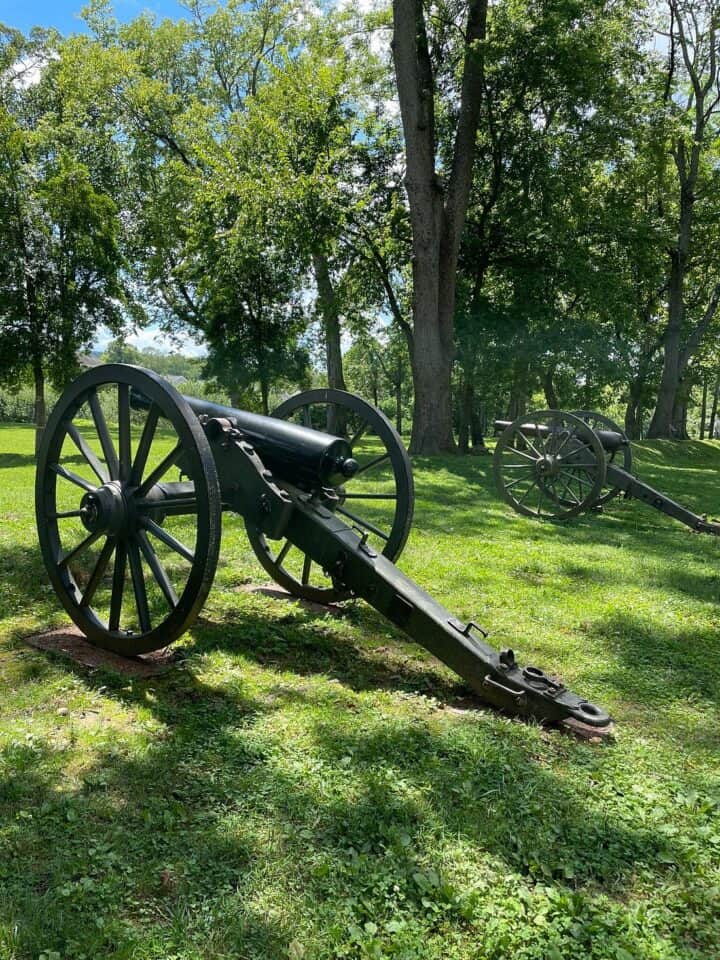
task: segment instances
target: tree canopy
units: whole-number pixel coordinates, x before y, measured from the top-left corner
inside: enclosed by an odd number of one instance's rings
[[[106,0],[95,0],[84,12],[90,32],[65,38],[39,29],[27,37],[5,27],[0,38],[0,378],[34,377],[41,423],[43,380],[64,381],[101,325],[116,330],[149,323],[206,340],[205,374],[244,402],[266,409],[270,392],[319,379],[339,389],[362,382],[410,431],[414,451],[467,450],[494,414],[519,414],[531,404],[604,408],[623,419],[631,435],[683,437],[717,394],[719,145],[718,3],[675,0],[645,6],[626,0],[474,0],[469,4],[395,0],[364,15],[345,6],[267,0],[191,4],[178,20],[158,20],[148,13],[120,23]]]

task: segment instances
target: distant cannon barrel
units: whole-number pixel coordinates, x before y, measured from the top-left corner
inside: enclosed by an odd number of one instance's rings
[[[610,452],[615,451],[628,444],[628,442],[624,435],[616,431],[595,429],[594,433],[598,438],[604,450]],[[521,432],[529,437],[536,436],[546,437],[552,432],[552,428],[546,424],[534,423],[523,423],[519,428]],[[500,432],[511,426],[513,422],[504,420],[495,420],[494,427],[496,432]]]
[[[183,396],[197,417],[231,420],[256,450],[266,467],[275,475],[300,487],[335,486],[354,476],[358,467],[348,440],[314,429],[278,419],[216,404],[202,399]],[[131,393],[131,405],[136,409],[148,408],[150,402],[136,390]]]

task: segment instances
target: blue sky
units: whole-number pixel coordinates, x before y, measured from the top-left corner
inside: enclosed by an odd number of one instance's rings
[[[64,34],[78,32],[84,30],[84,24],[78,15],[85,5],[85,0],[0,0],[0,22],[26,32],[33,26],[54,27]],[[152,12],[159,17],[178,17],[188,12],[175,0],[115,0],[112,5],[115,16],[120,20],[130,20],[146,10]]]

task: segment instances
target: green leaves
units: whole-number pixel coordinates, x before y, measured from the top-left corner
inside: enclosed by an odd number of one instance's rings
[[[77,99],[64,63],[65,46],[46,37],[47,46],[37,55],[38,70],[31,83],[20,84],[5,76],[0,82],[0,208],[0,233],[3,237],[0,274],[0,379],[13,383],[30,368],[40,389],[47,375],[60,384],[76,371],[76,353],[90,342],[100,322],[117,328],[125,296],[119,209],[117,155],[101,115],[76,110]],[[33,44],[27,43],[28,57]]]

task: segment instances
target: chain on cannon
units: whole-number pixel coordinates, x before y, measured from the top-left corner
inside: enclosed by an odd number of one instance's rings
[[[290,399],[271,418],[183,396],[155,373],[127,365],[107,364],[86,372],[65,391],[51,414],[38,458],[36,500],[39,542],[50,580],[67,613],[93,645],[131,656],[166,647],[193,624],[209,592],[218,562],[223,510],[241,515],[255,555],[276,582],[296,596],[325,603],[359,596],[458,673],[483,700],[511,713],[604,731],[612,725],[608,714],[538,668],[518,665],[512,650],[497,651],[487,643],[484,628],[458,619],[395,566],[409,534],[414,502],[412,471],[403,443],[385,415],[359,398],[341,391],[314,390]]]
[[[634,498],[686,525],[697,532],[720,536],[720,524],[695,513],[633,475],[631,444],[624,431],[610,419],[599,413],[584,411],[570,413],[549,410],[526,414],[513,421],[495,420],[495,430],[500,433],[495,449],[493,466],[496,485],[500,494],[518,513],[545,520],[567,520],[589,510],[598,510],[621,493],[628,499]]]

